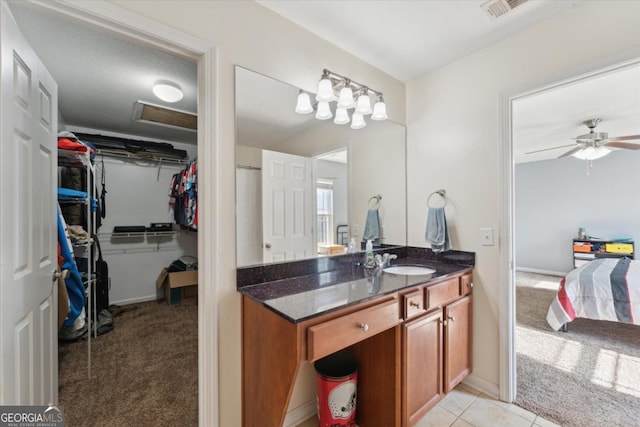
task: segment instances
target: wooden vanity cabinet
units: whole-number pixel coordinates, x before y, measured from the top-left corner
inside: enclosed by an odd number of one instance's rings
[[[472,317],[471,274],[468,274],[428,286],[420,290],[424,295],[428,312],[418,318],[406,319],[402,327],[402,367],[402,422],[405,427],[413,426],[420,419],[471,372],[472,364]],[[411,294],[416,299],[414,290]]]
[[[246,296],[242,297],[242,372],[243,426],[281,427],[284,423],[287,409],[301,364],[314,361],[336,351],[345,351],[353,355],[358,362],[357,420],[360,427],[411,427],[421,418],[471,371],[471,305],[471,274],[467,273],[431,284],[427,283],[389,294],[297,323],[290,322],[275,312]]]
[[[402,410],[404,426],[412,426],[420,419],[436,404],[443,398],[443,382],[442,378],[443,366],[443,343],[442,310],[437,311],[402,324],[403,355],[402,360],[403,364],[402,381]]]

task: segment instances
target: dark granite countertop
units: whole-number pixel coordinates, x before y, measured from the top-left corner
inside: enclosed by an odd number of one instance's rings
[[[473,254],[463,257],[466,253],[455,251],[454,258],[423,256],[423,251],[409,251],[400,251],[398,259],[392,261],[392,265],[420,265],[436,269],[435,273],[424,275],[402,275],[384,272],[379,269],[366,269],[357,262],[343,263],[341,267],[332,270],[238,287],[238,291],[258,302],[290,321],[295,323],[366,301],[371,299],[413,286],[449,277],[472,269],[475,261]],[[462,256],[462,262],[455,259]]]

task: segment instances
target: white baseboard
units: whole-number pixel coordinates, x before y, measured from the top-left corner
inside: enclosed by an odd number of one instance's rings
[[[550,275],[554,276],[563,277],[568,273],[566,272],[561,272],[553,271],[549,270],[537,269],[522,267],[516,267],[516,271],[526,272],[533,273]]]
[[[469,374],[462,383],[467,386],[482,392],[494,398],[499,399],[500,392],[499,391],[499,385],[491,383],[473,374]]]
[[[316,400],[314,399],[292,410],[287,412],[283,425],[283,427],[293,427],[298,425],[312,416],[316,415],[317,411],[317,407]]]
[[[148,296],[128,299],[116,301],[110,301],[110,305],[125,305],[139,303],[145,302],[154,301],[158,299],[156,295],[152,295],[154,296]]]

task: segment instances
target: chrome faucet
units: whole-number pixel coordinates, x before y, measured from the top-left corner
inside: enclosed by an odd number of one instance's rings
[[[389,266],[391,261],[392,260],[397,258],[397,255],[393,254],[385,253],[382,255],[378,254],[375,256],[375,260],[376,264],[379,268],[385,268]]]

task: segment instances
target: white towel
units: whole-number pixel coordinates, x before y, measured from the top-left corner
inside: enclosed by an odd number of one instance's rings
[[[428,210],[428,217],[427,219],[425,236],[426,242],[430,244],[433,252],[441,252],[451,250],[451,245],[446,220],[444,207],[430,208]]]

